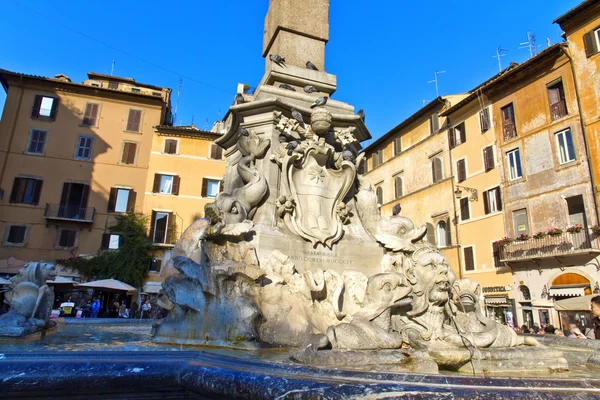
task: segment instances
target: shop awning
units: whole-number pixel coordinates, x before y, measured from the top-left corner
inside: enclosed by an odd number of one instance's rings
[[[550,289],[548,294],[551,296],[561,296],[568,297],[585,296],[585,287],[590,286],[588,285],[568,286],[552,286]]]
[[[596,296],[596,294],[591,294],[593,295],[588,295],[561,300],[555,301],[554,306],[555,310],[560,311],[590,311],[590,302],[592,297]]]
[[[120,281],[113,279],[106,279],[92,282],[84,283],[77,285],[80,287],[85,287],[97,289],[102,289],[112,291],[127,291],[129,292],[138,290],[135,287]]]
[[[507,298],[506,296],[495,296],[493,297],[489,296],[485,296],[484,300],[486,304],[506,304],[508,303]]]

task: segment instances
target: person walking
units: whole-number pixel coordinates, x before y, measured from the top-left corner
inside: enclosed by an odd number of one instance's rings
[[[145,300],[147,301],[142,304],[142,310],[140,314],[140,319],[150,318],[151,305],[149,300]]]
[[[92,302],[91,309],[91,318],[98,318],[98,314],[101,306],[100,305],[100,300],[94,297]]]
[[[586,336],[590,339],[595,339],[600,340],[600,295],[591,298],[590,308],[593,316],[592,323],[593,321],[593,327],[586,331]]]
[[[119,313],[118,317],[121,318],[128,318],[128,314],[127,309],[125,302],[126,301],[122,301],[120,306],[119,309]],[[126,315],[127,312],[127,317]]]

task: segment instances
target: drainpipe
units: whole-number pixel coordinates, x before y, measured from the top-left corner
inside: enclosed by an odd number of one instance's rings
[[[460,249],[461,249],[460,243],[458,221],[458,217],[456,203],[456,198],[454,197],[455,187],[455,183],[453,173],[451,177],[452,187],[452,192],[453,214],[453,220],[455,228],[456,235],[457,255],[458,262],[459,268],[459,275],[458,279],[463,279],[463,273],[462,268],[463,268]],[[449,143],[448,143],[450,167],[450,171],[452,171],[452,166],[453,166],[451,149]],[[446,125],[450,130],[450,119],[451,118],[447,117]]]
[[[575,85],[576,98],[577,98],[578,111],[580,116],[580,121],[585,147],[588,170],[590,177],[590,182],[592,187],[592,191],[594,204],[594,208],[596,220],[596,224],[600,224],[600,220],[598,210],[598,204],[596,192],[596,188],[591,161],[590,153],[583,113],[582,107],[580,99],[579,88],[578,80],[577,80],[575,68],[573,60],[568,51],[568,49],[563,47],[562,50],[569,60]]]
[[[2,169],[0,173],[0,185],[3,183],[4,175],[11,149],[15,131],[22,102],[24,91],[25,90],[24,85],[23,78],[21,75],[20,79],[22,84],[21,91],[15,117],[12,126],[5,158],[3,162]],[[4,191],[1,192],[4,194]]]

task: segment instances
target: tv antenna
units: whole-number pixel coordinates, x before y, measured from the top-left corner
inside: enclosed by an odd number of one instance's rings
[[[436,97],[439,97],[438,80],[438,75],[447,72],[445,71],[435,71],[434,76],[434,80],[429,81],[426,83],[435,83],[436,93]]]
[[[113,76],[115,64],[115,60],[113,58],[111,65],[111,71],[110,75]]]
[[[524,48],[529,49],[530,54],[530,58],[531,57],[535,56],[537,52],[535,44],[536,40],[535,36],[530,32],[532,31],[527,31],[527,34],[528,40],[519,44],[519,49],[523,49]]]
[[[507,55],[502,53],[510,51],[499,47],[496,50],[496,55],[491,57],[499,59],[498,60],[498,64],[499,70],[500,73],[502,70],[502,68],[501,57]]]
[[[431,101],[429,100],[422,100],[422,104],[423,102],[422,106],[424,106]]]

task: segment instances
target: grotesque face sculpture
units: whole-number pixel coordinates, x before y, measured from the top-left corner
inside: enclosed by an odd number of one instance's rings
[[[416,265],[414,271],[418,282],[420,282],[430,303],[438,305],[445,303],[449,300],[449,294],[451,286],[455,282],[455,277],[448,264],[444,256],[440,253],[432,251],[421,255],[416,260]]]

